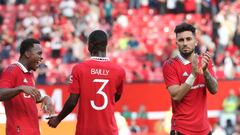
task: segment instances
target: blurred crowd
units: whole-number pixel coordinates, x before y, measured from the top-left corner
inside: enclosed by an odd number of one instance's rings
[[[109,36],[108,56],[115,62],[123,66],[126,71],[127,81],[132,82],[140,81],[155,82],[163,81],[161,69],[164,61],[170,57],[174,56],[178,53],[175,44],[175,35],[173,31],[175,26],[183,21],[196,25],[197,31],[198,45],[196,52],[200,54],[205,51],[210,51],[213,55],[216,73],[218,79],[233,79],[240,78],[240,27],[239,23],[240,19],[240,2],[236,0],[40,0],[0,0],[0,55],[1,69],[18,59],[19,44],[24,38],[29,37],[40,39],[44,50],[44,60],[38,71],[37,80],[37,84],[61,84],[66,82],[70,73],[72,67],[76,62],[80,62],[88,59],[89,55],[86,47],[88,34],[93,30],[101,29],[107,32]]]

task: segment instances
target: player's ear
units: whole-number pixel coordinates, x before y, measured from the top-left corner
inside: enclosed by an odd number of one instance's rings
[[[31,57],[31,53],[30,49],[26,51],[25,51],[24,55],[26,55],[24,56],[28,58]]]

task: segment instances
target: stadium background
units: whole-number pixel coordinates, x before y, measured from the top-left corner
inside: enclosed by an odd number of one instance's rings
[[[225,129],[215,125],[221,118],[221,114],[229,108],[223,107],[223,101],[234,91],[237,101],[230,105],[239,106],[240,84],[240,24],[240,4],[239,0],[104,0],[40,0],[0,0],[0,54],[1,70],[18,59],[19,44],[25,37],[33,37],[41,40],[44,50],[44,61],[35,75],[37,85],[41,90],[53,97],[56,107],[56,114],[60,111],[65,100],[68,95],[65,84],[66,84],[72,67],[75,63],[83,61],[89,57],[86,47],[86,42],[88,34],[95,29],[102,29],[109,33],[109,37],[108,56],[115,62],[121,65],[126,70],[127,85],[122,99],[116,107],[116,111],[121,112],[127,106],[132,115],[126,120],[130,128],[134,123],[139,126],[135,130],[145,134],[157,134],[164,135],[164,132],[169,130],[170,98],[163,83],[163,79],[161,70],[163,62],[168,58],[177,55],[173,30],[175,26],[183,21],[193,24],[197,29],[198,47],[195,51],[199,53],[208,50],[213,54],[213,59],[215,66],[216,75],[219,81],[219,93],[215,96],[208,96],[209,120],[215,129]],[[41,131],[43,135],[69,135],[74,134],[75,126],[75,111],[56,129],[50,129],[44,120],[46,116],[39,110],[39,114],[41,125]],[[4,108],[0,103],[0,121],[4,123]],[[138,117],[139,108],[145,109],[147,116]],[[0,124],[0,135],[4,134],[4,124]],[[237,116],[239,107],[231,112]],[[239,130],[239,122],[234,125],[234,129]],[[123,119],[120,116],[119,121]]]

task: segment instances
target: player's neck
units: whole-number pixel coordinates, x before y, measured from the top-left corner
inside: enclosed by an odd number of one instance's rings
[[[91,57],[106,57],[106,53],[104,52],[98,52],[95,54],[91,54]]]
[[[27,65],[28,65],[26,61],[27,60],[25,60],[21,58],[19,58],[18,62],[22,64],[27,70],[29,70]]]
[[[192,59],[194,55],[194,53],[193,53],[188,56],[182,55],[180,52],[180,54],[182,57],[190,62],[192,62]]]

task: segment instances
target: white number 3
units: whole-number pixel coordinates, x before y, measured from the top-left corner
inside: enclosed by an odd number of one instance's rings
[[[108,103],[108,98],[105,92],[103,92],[104,87],[106,86],[109,81],[110,80],[102,79],[94,79],[93,82],[102,83],[103,83],[101,87],[99,89],[96,94],[99,94],[103,96],[104,102],[102,106],[96,106],[93,100],[90,101],[92,107],[96,110],[102,110],[106,108]]]

